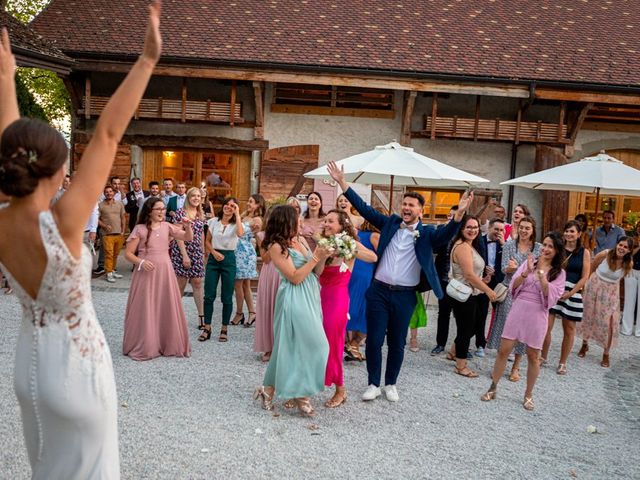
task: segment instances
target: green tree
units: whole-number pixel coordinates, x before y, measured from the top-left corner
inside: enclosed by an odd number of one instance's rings
[[[31,68],[18,68],[17,73],[17,78],[19,82],[18,89],[24,89],[18,94],[22,96],[21,113],[28,111],[30,116],[37,116],[55,124],[60,128],[68,129],[71,106],[70,98],[62,80],[54,73],[47,70]],[[28,23],[44,8],[49,4],[51,0],[0,0],[0,6],[6,11],[24,23]],[[27,100],[27,93],[30,93],[32,98]],[[41,107],[36,110],[35,105]]]

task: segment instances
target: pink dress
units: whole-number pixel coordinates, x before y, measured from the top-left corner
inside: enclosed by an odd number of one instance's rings
[[[276,294],[280,284],[280,275],[272,262],[263,264],[260,272],[257,292],[255,334],[254,341],[254,351],[259,352],[271,352],[273,347],[274,339],[274,331],[273,322]]]
[[[155,270],[149,271],[135,269],[132,277],[125,317],[123,347],[123,353],[135,360],[148,360],[160,356],[170,356],[185,357],[190,356],[191,348],[182,301],[175,274],[169,255],[169,245],[171,238],[184,239],[184,231],[179,227],[163,221],[158,228],[152,231],[147,245],[147,229],[145,225],[136,225],[128,240],[139,238],[138,256],[154,264]]]
[[[343,386],[343,355],[349,307],[349,298],[348,287],[351,276],[350,269],[340,273],[340,265],[336,266],[326,266],[319,279],[321,287],[320,293],[323,317],[323,326],[329,345],[329,355],[326,368],[325,379],[325,385],[330,387],[333,383],[337,386]]]
[[[509,287],[512,293],[512,305],[507,318],[503,332],[501,337],[511,340],[517,340],[525,344],[529,347],[538,350],[542,349],[543,342],[546,335],[548,324],[548,309],[555,305],[564,292],[566,274],[564,270],[548,285],[548,296],[543,295],[540,284],[534,272],[531,272],[519,287],[514,290],[513,286],[515,281],[521,274],[527,266],[527,262],[523,262],[514,274]]]

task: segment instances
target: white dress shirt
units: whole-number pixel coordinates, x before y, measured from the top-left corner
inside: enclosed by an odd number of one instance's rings
[[[177,208],[178,210],[183,209],[186,198],[186,194],[182,195],[177,195]]]
[[[375,274],[375,279],[390,285],[412,287],[419,284],[421,267],[415,253],[415,239],[414,234],[419,222],[417,222],[407,228],[402,228],[397,231],[386,248],[383,254]]]
[[[96,233],[98,225],[99,211],[98,204],[97,202],[91,213],[85,228],[85,232]]]
[[[487,265],[495,270],[495,263],[497,251],[497,245],[498,245],[497,241],[492,241],[488,239],[487,242]]]
[[[165,204],[166,207],[170,199],[171,198],[177,195],[176,193],[172,191],[169,195],[165,191],[162,197],[162,198]]]

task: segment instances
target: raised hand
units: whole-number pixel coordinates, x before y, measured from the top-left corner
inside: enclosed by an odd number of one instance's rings
[[[2,28],[0,47],[0,90],[2,93],[0,96],[0,133],[2,133],[6,127],[20,118],[15,90],[15,75],[16,63],[15,58],[11,51],[11,46],[8,32],[6,28]]]
[[[3,77],[8,76],[13,79],[15,72],[16,67],[16,63],[14,55],[12,54],[10,41],[8,32],[6,28],[2,28],[2,39],[0,47],[0,73]]]
[[[158,61],[161,53],[162,45],[162,40],[159,25],[160,27],[161,0],[154,0],[149,6],[149,18],[146,31],[145,39],[142,56],[145,58],[150,60],[155,63]]]
[[[342,164],[339,168],[336,163],[337,162],[332,161],[327,164],[327,170],[332,179],[338,183],[344,192],[348,188],[345,180],[344,171],[344,167]]]
[[[527,260],[527,268],[528,272],[532,272],[534,268],[534,258],[533,254],[529,253]]]
[[[468,191],[470,192],[465,191],[463,195],[461,197],[458,206],[458,211],[463,213],[469,208],[472,203],[474,198],[474,194],[473,191]]]

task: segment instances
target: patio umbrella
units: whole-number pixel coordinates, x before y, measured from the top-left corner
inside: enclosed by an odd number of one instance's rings
[[[600,194],[640,196],[640,171],[627,165],[602,151],[599,154],[574,162],[527,175],[503,182],[502,185],[511,185],[540,190],[555,190],[596,193],[596,202],[594,224],[598,214]]]
[[[419,186],[431,188],[454,188],[458,187],[467,188],[472,185],[490,182],[488,180],[455,168],[436,160],[417,153],[411,148],[393,142],[388,144],[376,147],[372,150],[339,160],[336,164],[344,167],[345,181],[354,183],[390,185],[389,211],[391,211],[394,185],[409,186]],[[306,178],[325,180],[331,180],[325,165],[304,174]]]

